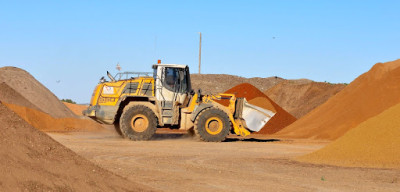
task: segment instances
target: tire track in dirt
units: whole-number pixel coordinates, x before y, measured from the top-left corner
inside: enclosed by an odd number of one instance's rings
[[[187,138],[181,138],[168,139],[168,136],[159,137],[155,140],[150,141],[136,142],[122,139],[111,132],[107,134],[99,133],[74,135],[50,134],[56,140],[69,147],[77,153],[91,160],[102,167],[135,181],[166,191],[210,191],[324,191],[328,190],[347,191],[383,191],[397,191],[399,184],[395,179],[400,177],[400,170],[393,170],[354,168],[346,168],[308,164],[292,161],[290,158],[314,151],[324,146],[325,142],[308,141],[256,142],[239,141],[216,143],[206,143]],[[327,178],[327,182],[321,181],[321,177]]]

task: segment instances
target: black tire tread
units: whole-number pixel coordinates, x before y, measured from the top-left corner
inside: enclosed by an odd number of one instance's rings
[[[148,107],[144,105],[136,104],[138,105],[129,105],[125,107],[121,116],[120,121],[120,128],[123,135],[131,140],[135,141],[139,141],[148,140],[152,138],[156,131],[158,122],[156,116],[152,110]],[[143,132],[135,132],[130,126],[130,121],[133,116],[132,114],[141,114],[145,115],[148,119],[149,123],[149,125],[148,129]]]
[[[194,124],[194,130],[197,137],[201,140],[207,142],[220,142],[225,140],[227,135],[229,134],[231,126],[231,123],[227,114],[223,111],[217,108],[211,107],[213,108],[208,108],[200,112],[197,117]],[[208,117],[208,116],[212,116],[215,115],[220,116],[222,121],[223,121],[223,129],[220,134],[216,135],[211,135],[206,132],[204,128],[201,127],[203,122],[204,124]]]
[[[118,134],[119,135],[124,138],[125,137],[122,132],[120,126],[119,121],[118,123],[114,123],[113,125],[115,130]]]

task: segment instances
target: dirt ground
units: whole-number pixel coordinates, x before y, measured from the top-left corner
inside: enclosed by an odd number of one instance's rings
[[[312,152],[325,146],[327,142],[300,140],[278,140],[257,135],[250,139],[242,140],[232,137],[226,142],[218,143],[199,142],[179,132],[172,133],[161,130],[152,141],[134,142],[120,138],[112,128],[108,127],[109,131],[98,133],[93,132],[85,133],[47,133],[53,138],[77,153],[102,167],[131,180],[164,191],[311,191],[400,191],[400,170],[392,169],[349,168],[301,163],[292,160],[294,157]]]

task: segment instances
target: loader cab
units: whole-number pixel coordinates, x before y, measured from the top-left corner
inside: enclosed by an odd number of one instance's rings
[[[156,91],[156,96],[158,99],[157,95],[161,97],[170,94],[178,94],[178,95],[190,93],[191,91],[191,85],[189,68],[187,65],[167,64],[158,64],[153,66],[153,76],[155,80],[156,84],[155,88],[162,90],[159,92]]]
[[[184,107],[185,103],[187,103],[187,100],[191,91],[191,85],[189,68],[187,65],[167,64],[157,64],[153,65],[155,85],[155,96],[157,101],[160,101],[159,106],[162,110],[163,122],[165,124],[172,124],[170,125],[178,124],[179,115],[175,115],[179,107]]]
[[[189,74],[188,68],[179,68],[169,67],[165,67],[164,71],[165,75],[165,79],[163,83],[163,86],[167,88],[168,90],[179,93],[186,93],[190,91],[190,87]]]

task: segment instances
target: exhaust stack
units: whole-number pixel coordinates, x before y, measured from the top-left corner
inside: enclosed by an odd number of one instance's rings
[[[107,71],[107,75],[113,83],[114,82],[116,81],[113,76],[108,72],[110,71]]]

